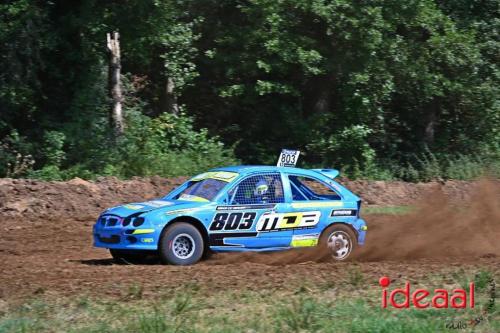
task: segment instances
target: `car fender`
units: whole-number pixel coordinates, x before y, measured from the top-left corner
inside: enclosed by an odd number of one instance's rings
[[[161,229],[160,234],[160,238],[168,227],[177,222],[184,222],[189,223],[196,227],[201,234],[203,238],[205,245],[205,249],[207,249],[209,244],[209,238],[208,231],[206,227],[201,220],[197,218],[190,215],[177,215],[170,219],[164,223],[161,223],[156,226]]]
[[[347,226],[354,232],[357,237],[359,236],[359,231],[350,223],[343,222],[339,221],[335,221],[327,225],[322,231],[320,235],[320,239],[321,238],[327,229],[334,225],[343,225]]]

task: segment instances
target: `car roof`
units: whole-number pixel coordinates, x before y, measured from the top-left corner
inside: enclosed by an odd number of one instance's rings
[[[257,172],[279,172],[279,171],[291,173],[302,174],[309,174],[307,175],[318,174],[314,171],[305,169],[290,167],[264,166],[265,165],[240,165],[238,166],[231,166],[212,169],[211,171],[218,171],[235,172],[241,174],[247,174]]]

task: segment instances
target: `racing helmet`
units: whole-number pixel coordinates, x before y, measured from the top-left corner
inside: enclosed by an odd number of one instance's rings
[[[256,183],[254,191],[254,196],[263,196],[267,194],[269,190],[269,186],[266,180],[265,179],[261,179]]]

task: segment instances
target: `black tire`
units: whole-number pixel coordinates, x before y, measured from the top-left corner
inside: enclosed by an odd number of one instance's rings
[[[202,260],[208,260],[212,258],[215,254],[215,252],[211,250],[210,249],[208,246],[206,246],[204,252],[202,256]]]
[[[355,232],[348,226],[343,224],[334,224],[326,229],[322,234],[320,241],[320,246],[326,249],[333,259],[337,261],[344,261],[351,257],[353,252],[358,247],[357,240],[357,236]]]
[[[159,249],[159,255],[162,263],[176,265],[191,265],[197,263],[202,257],[204,253],[204,241],[202,236],[196,227],[189,223],[181,222],[177,222],[168,227],[163,233],[160,240]]]
[[[109,249],[111,255],[116,263],[121,264],[138,264],[145,263],[149,260],[151,260],[151,257],[155,255],[154,251],[129,250]]]

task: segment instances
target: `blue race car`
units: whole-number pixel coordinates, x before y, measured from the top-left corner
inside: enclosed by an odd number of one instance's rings
[[[115,259],[131,260],[150,254],[159,254],[162,263],[178,265],[192,265],[211,252],[234,251],[271,251],[302,247],[322,246],[329,251],[335,260],[346,260],[357,246],[364,243],[367,227],[365,221],[360,218],[361,199],[333,180],[339,173],[333,169],[315,169],[309,170],[292,167],[258,166],[235,166],[215,169],[192,178],[161,199],[138,203],[133,203],[111,208],[102,213],[93,227],[94,246],[109,249]]]

